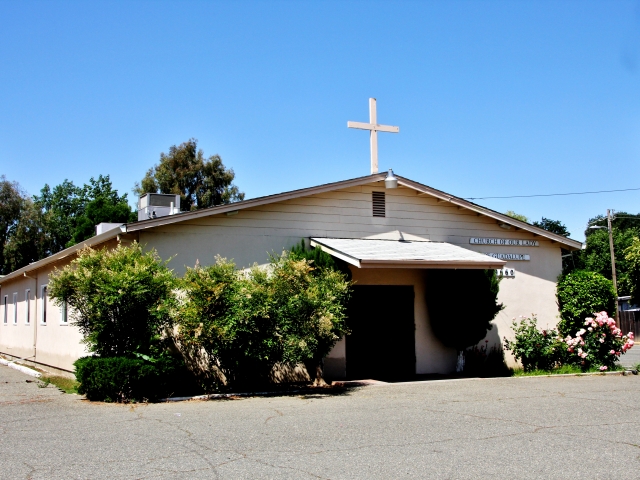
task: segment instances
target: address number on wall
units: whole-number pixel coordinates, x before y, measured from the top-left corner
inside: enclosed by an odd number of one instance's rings
[[[511,268],[503,268],[501,269],[496,269],[496,275],[499,277],[515,277],[515,269]]]

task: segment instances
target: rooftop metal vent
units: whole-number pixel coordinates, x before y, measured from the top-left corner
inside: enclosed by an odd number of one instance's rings
[[[140,197],[138,203],[138,221],[160,217],[180,213],[180,195],[147,193]]]
[[[377,192],[373,191],[372,194],[372,213],[374,217],[385,217],[386,204],[385,199],[385,192]]]

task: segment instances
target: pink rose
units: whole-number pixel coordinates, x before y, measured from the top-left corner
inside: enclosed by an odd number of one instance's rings
[[[604,371],[608,369],[608,367],[606,366],[601,366],[600,369],[600,371]]]

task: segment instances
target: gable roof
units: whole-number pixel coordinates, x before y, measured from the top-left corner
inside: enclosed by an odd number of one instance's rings
[[[387,174],[385,172],[327,184],[251,199],[229,204],[212,207],[204,209],[130,223],[125,226],[127,232],[133,232],[156,227],[209,216],[237,211],[258,206],[270,204],[331,191],[383,181]],[[436,198],[441,202],[446,202],[491,218],[502,224],[512,225],[517,231],[519,229],[561,244],[570,251],[582,248],[582,243],[577,241],[548,231],[463,199],[403,177],[399,175],[395,175],[398,179],[398,185],[417,191],[419,195],[430,196]]]
[[[234,203],[188,212],[125,224],[120,227],[95,236],[80,243],[41,260],[32,263],[2,277],[1,281],[5,282],[62,259],[76,252],[85,246],[91,246],[100,244],[115,238],[121,233],[134,232],[193,219],[231,212],[341,189],[384,181],[387,174],[385,172],[332,183],[265,196]],[[395,174],[398,179],[398,185],[417,191],[419,195],[431,196],[442,202],[447,202],[457,206],[494,219],[502,224],[506,224],[558,243],[570,250],[576,250],[582,248],[582,243],[575,240],[558,235],[527,223],[444,192]]]

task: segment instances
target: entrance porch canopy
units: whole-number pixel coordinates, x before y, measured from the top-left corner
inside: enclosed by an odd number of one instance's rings
[[[503,267],[507,262],[458,246],[443,242],[434,242],[405,234],[404,239],[397,240],[373,238],[358,239],[340,238],[311,238],[311,246],[320,248],[329,254],[359,268],[420,268],[443,269],[498,269]]]

